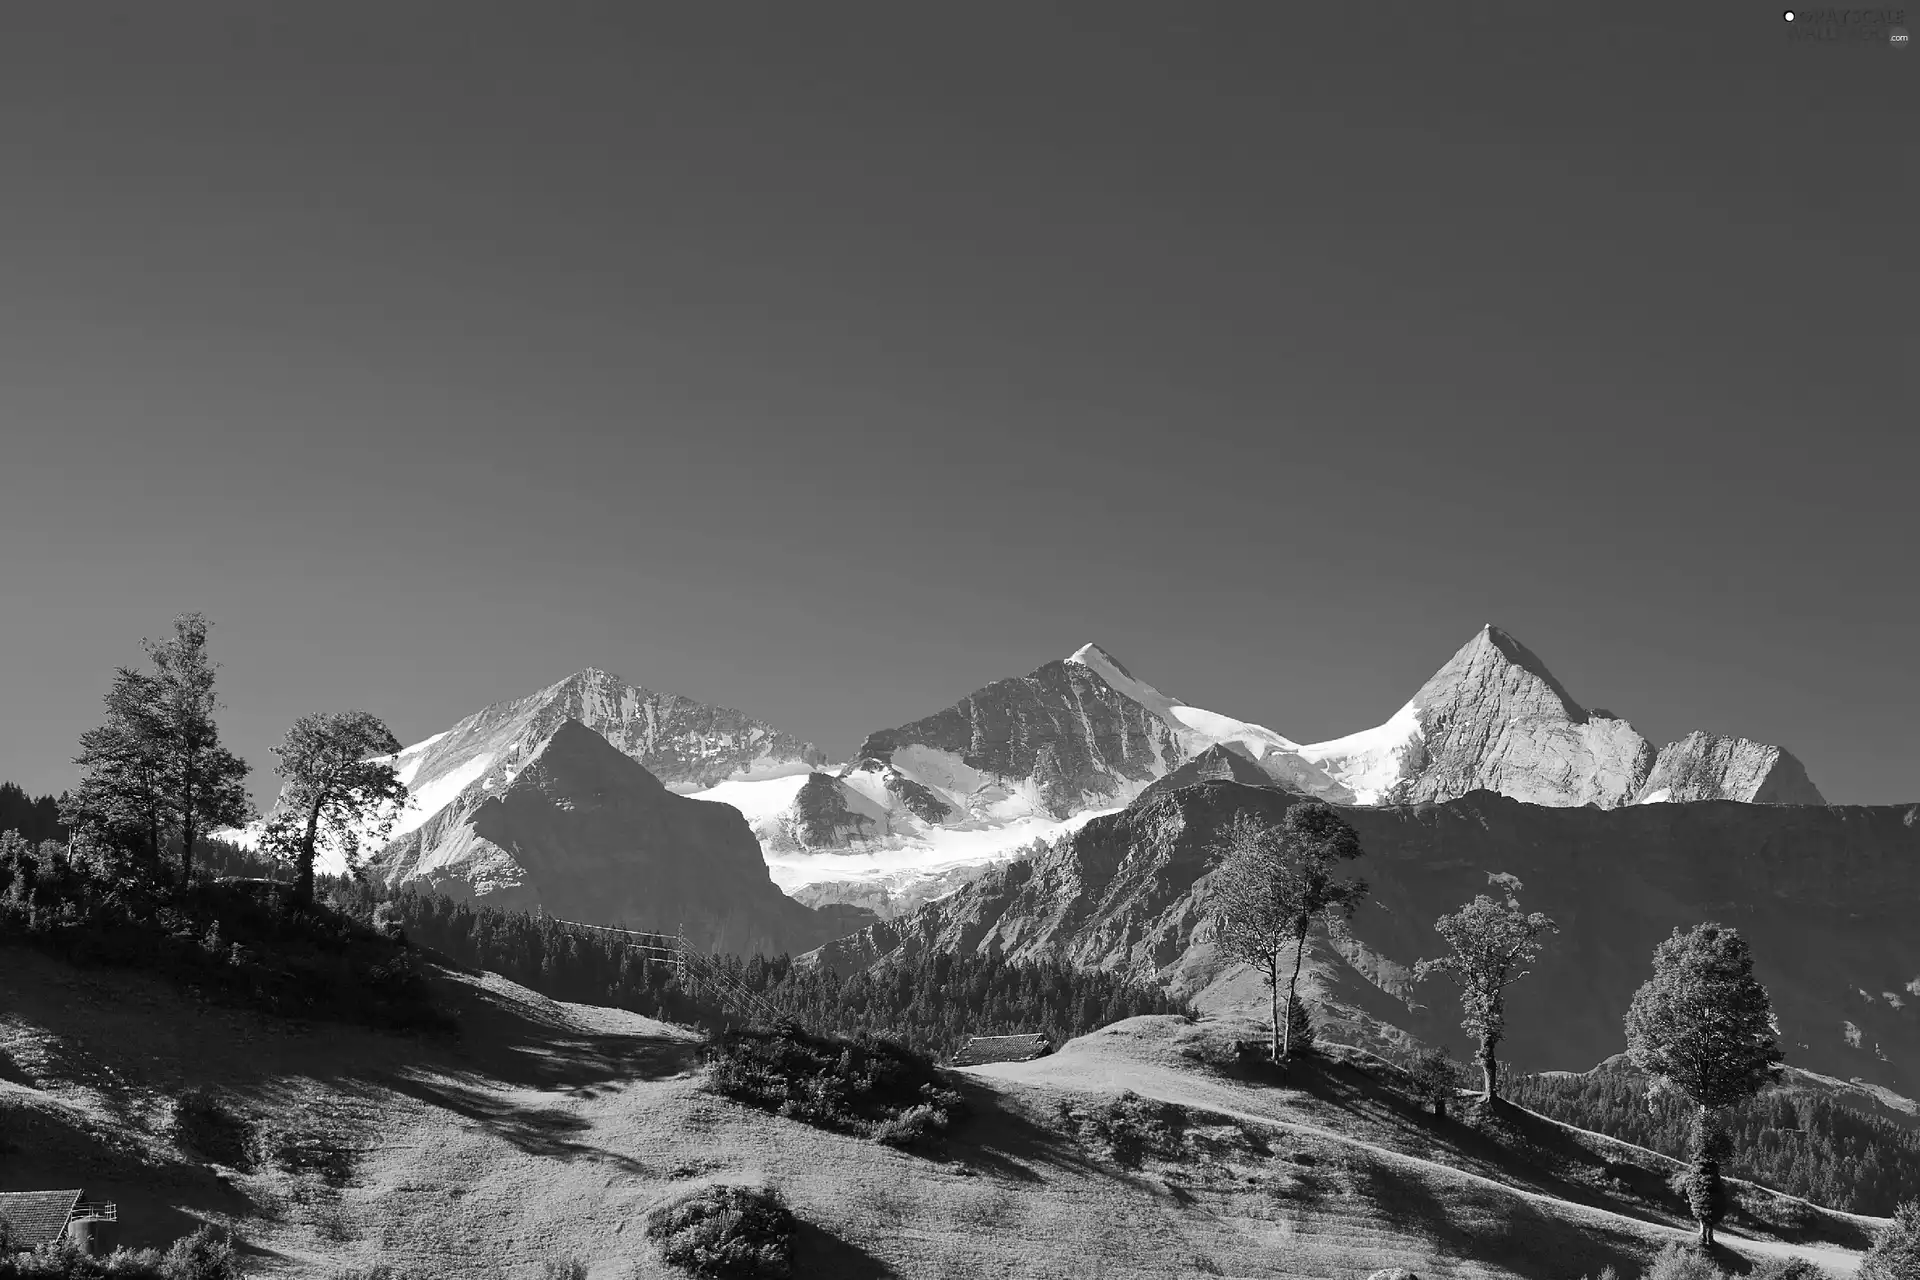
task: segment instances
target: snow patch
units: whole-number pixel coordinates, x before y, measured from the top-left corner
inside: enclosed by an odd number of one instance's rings
[[[891,846],[861,852],[765,853],[770,878],[786,893],[816,883],[850,882],[883,883],[895,890],[959,869],[981,867],[1008,860],[1036,840],[1052,840],[1074,832],[1091,819],[1118,809],[1090,810],[1061,821],[1035,817],[1013,821],[997,827],[968,830],[937,828],[924,835],[889,842]]]
[[[1157,715],[1185,739],[1189,757],[1215,744],[1236,744],[1244,748],[1244,754],[1257,761],[1274,752],[1299,752],[1299,745],[1266,727],[1196,707],[1171,697],[1122,671],[1109,655],[1094,644],[1086,644],[1065,660],[1093,671],[1114,690]]]
[[[493,752],[482,752],[432,780],[410,795],[406,809],[395,823],[388,839],[395,839],[418,828],[453,800],[470,785],[483,776],[495,757]]]
[[[751,827],[773,818],[791,807],[813,770],[802,774],[781,776],[760,780],[729,780],[703,791],[692,793],[691,798],[727,804],[741,812]]]
[[[1331,777],[1353,793],[1355,804],[1378,805],[1405,775],[1408,756],[1423,737],[1416,704],[1409,702],[1384,724],[1340,738],[1301,747],[1298,754],[1320,767]]]

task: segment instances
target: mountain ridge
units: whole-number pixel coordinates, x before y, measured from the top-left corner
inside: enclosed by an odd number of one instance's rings
[[[1883,1086],[1914,1097],[1920,1084],[1920,942],[1906,918],[1920,893],[1920,806],[1759,806],[1721,800],[1597,809],[1537,806],[1484,791],[1446,802],[1341,808],[1367,852],[1355,869],[1374,889],[1348,931],[1316,935],[1309,952],[1308,989],[1316,1009],[1354,1043],[1404,1048],[1410,1036],[1464,1050],[1456,1002],[1442,984],[1415,987],[1412,965],[1441,947],[1431,922],[1488,887],[1491,876],[1517,876],[1526,906],[1552,914],[1562,927],[1528,981],[1513,988],[1507,1056],[1523,1069],[1584,1070],[1618,1050],[1626,1001],[1647,972],[1654,945],[1673,928],[1716,917],[1748,934],[1781,1022],[1790,1064],[1821,1074]],[[1209,780],[1140,798],[1119,813],[1098,817],[1038,855],[989,868],[947,897],[828,944],[807,960],[836,967],[873,965],[896,951],[996,952],[1012,959],[1056,958],[1163,982],[1212,1012],[1265,1008],[1257,978],[1214,948],[1207,904],[1212,840],[1234,813],[1274,819],[1304,798],[1277,788]]]

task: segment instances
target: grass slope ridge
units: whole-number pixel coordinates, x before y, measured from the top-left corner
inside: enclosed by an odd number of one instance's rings
[[[1544,1121],[1526,1135],[1549,1154],[1518,1154],[1502,1139],[1434,1122],[1383,1081],[1333,1065],[1304,1093],[1244,1082],[1208,1062],[1229,1026],[1170,1017],[1131,1019],[1037,1062],[958,1073],[972,1118],[948,1134],[944,1163],[713,1096],[700,1063],[700,1040],[677,1028],[620,1011],[552,1002],[494,976],[442,969],[429,980],[463,1027],[457,1042],[301,1023],[187,1000],[169,984],[129,972],[111,980],[26,951],[0,972],[0,1186],[77,1185],[120,1204],[127,1244],[164,1243],[207,1221],[236,1231],[257,1274],[326,1277],[387,1264],[398,1277],[482,1277],[578,1262],[589,1277],[676,1276],[642,1230],[651,1212],[707,1187],[767,1187],[793,1212],[792,1272],[843,1277],[1163,1277],[1170,1274],[1357,1280],[1384,1266],[1405,1265],[1426,1279],[1591,1275],[1611,1261],[1629,1275],[1684,1228],[1621,1188],[1582,1185],[1568,1171],[1602,1162],[1549,1150],[1565,1131]],[[249,1126],[299,1126],[299,1149],[337,1155],[331,1171],[267,1160],[253,1170],[215,1165],[174,1139],[171,1100],[197,1086]],[[1756,1232],[1734,1244],[1749,1256],[1802,1252],[1841,1272],[1852,1260],[1841,1243],[1801,1243]],[[1164,1100],[1135,1160],[1111,1144],[1130,1111],[1120,1092]],[[1800,1229],[1815,1236],[1866,1231],[1861,1220],[1820,1214]]]

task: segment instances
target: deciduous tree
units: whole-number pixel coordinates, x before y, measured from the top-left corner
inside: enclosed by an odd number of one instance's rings
[[[1368,891],[1364,881],[1334,876],[1336,864],[1358,857],[1362,852],[1356,832],[1329,805],[1316,801],[1301,801],[1291,806],[1277,825],[1243,812],[1236,815],[1222,830],[1213,848],[1219,861],[1212,878],[1211,894],[1216,937],[1227,954],[1257,969],[1270,988],[1272,1038],[1269,1056],[1281,1063],[1292,1054],[1291,1021],[1282,1010],[1294,1008],[1306,940],[1314,920],[1338,914],[1350,918]],[[1290,954],[1291,966],[1284,1001],[1279,984]]]
[[[1521,886],[1511,877],[1502,878],[1509,892],[1504,904],[1482,894],[1452,914],[1439,917],[1434,927],[1451,949],[1450,955],[1417,963],[1415,981],[1441,974],[1451,979],[1458,989],[1464,1015],[1461,1026],[1478,1041],[1477,1059],[1483,1072],[1484,1099],[1491,1102],[1496,1096],[1498,1083],[1497,1047],[1505,1033],[1504,989],[1528,975],[1527,967],[1538,957],[1544,933],[1559,931],[1554,921],[1543,913],[1525,913],[1513,893]]]
[[[1655,950],[1653,976],[1636,991],[1625,1019],[1629,1058],[1652,1082],[1649,1098],[1676,1092],[1696,1107],[1688,1195],[1700,1230],[1699,1243],[1709,1246],[1726,1201],[1719,1170],[1728,1148],[1719,1133],[1720,1110],[1746,1100],[1782,1076],[1782,1060],[1767,991],[1754,975],[1750,948],[1736,930],[1714,923],[1705,923],[1685,931],[1678,929]]]
[[[1888,1223],[1877,1232],[1872,1246],[1862,1260],[1859,1272],[1860,1280],[1920,1280],[1920,1199],[1901,1202]]]
[[[380,719],[364,711],[310,714],[297,719],[280,745],[272,748],[279,761],[275,772],[286,781],[263,843],[271,851],[295,863],[295,900],[303,905],[312,902],[316,848],[323,838],[334,843],[351,868],[357,861],[362,839],[383,840],[409,796],[389,759],[401,746]]]

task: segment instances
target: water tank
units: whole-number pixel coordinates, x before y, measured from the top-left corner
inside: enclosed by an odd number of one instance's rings
[[[111,1253],[117,1242],[117,1222],[114,1218],[88,1216],[72,1219],[67,1228],[67,1238],[79,1250],[90,1255],[102,1255]]]

